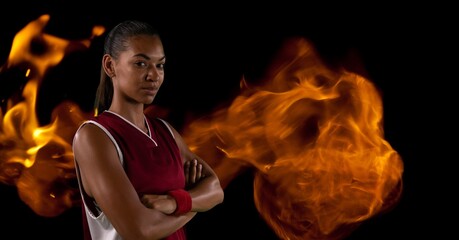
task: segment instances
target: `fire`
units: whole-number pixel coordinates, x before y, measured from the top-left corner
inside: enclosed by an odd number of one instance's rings
[[[70,184],[75,179],[73,157],[71,146],[73,135],[80,122],[89,116],[82,112],[77,105],[71,102],[62,102],[53,110],[52,123],[42,127],[37,118],[35,109],[38,89],[48,69],[58,64],[68,53],[89,48],[92,38],[102,34],[104,30],[101,26],[94,27],[91,38],[78,41],[71,41],[63,39],[44,33],[43,30],[50,19],[50,15],[43,15],[36,20],[31,22],[15,35],[7,63],[0,68],[0,73],[6,77],[8,72],[16,71],[23,72],[26,83],[21,96],[8,99],[2,99],[2,103],[6,103],[0,110],[0,116],[2,120],[0,127],[0,181],[4,183],[17,186],[20,198],[36,213],[43,216],[56,216],[74,205],[78,195],[74,194],[79,190]],[[1,82],[16,80],[4,78]]]
[[[270,69],[265,80],[258,86],[249,86],[245,80],[241,80],[241,94],[235,98],[229,108],[222,108],[207,117],[192,120],[184,129],[183,135],[194,151],[208,161],[220,177],[224,188],[239,174],[246,169],[255,170],[254,189],[254,200],[260,214],[278,236],[283,239],[341,239],[348,235],[362,222],[393,207],[398,202],[402,189],[403,162],[398,154],[384,138],[382,102],[378,90],[370,81],[359,75],[342,69],[330,69],[320,60],[312,45],[304,39],[291,39]],[[19,71],[26,82],[21,96],[13,96],[2,100],[0,131],[0,182],[17,186],[20,198],[38,214],[44,216],[56,216],[74,205],[79,197],[75,183],[74,165],[71,144],[74,133],[81,122],[89,117],[89,113],[82,112],[74,102],[62,102],[53,111],[51,124],[41,127],[36,115],[37,91],[48,69],[58,64],[68,53],[88,49],[92,39],[106,31],[102,26],[94,26],[91,38],[75,41],[62,39],[42,32],[51,17],[43,15],[23,28],[15,37],[7,63],[0,68],[0,77],[7,76],[10,71]],[[2,83],[17,79],[2,78]]]
[[[184,137],[198,154],[209,160],[225,186],[242,171],[249,168],[255,169],[254,197],[257,210],[281,239],[343,239],[362,222],[392,207],[398,202],[402,189],[403,162],[401,158],[385,139],[382,125],[383,109],[379,92],[371,82],[360,75],[344,70],[330,70],[319,58],[312,45],[304,39],[291,39],[271,69],[264,84],[258,87],[248,87],[245,81],[241,80],[242,92],[229,107],[218,110],[210,117],[195,121],[188,125]]]

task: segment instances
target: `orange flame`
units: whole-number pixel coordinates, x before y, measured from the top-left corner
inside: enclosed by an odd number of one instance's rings
[[[51,17],[48,15],[43,15],[36,20],[31,22],[15,35],[7,63],[0,69],[2,73],[14,68],[25,69],[26,84],[19,100],[8,99],[5,115],[0,108],[0,116],[2,120],[0,127],[0,181],[7,184],[16,185],[21,199],[38,214],[44,216],[54,216],[58,215],[75,204],[75,192],[79,190],[70,184],[75,179],[74,172],[73,154],[71,148],[71,142],[75,131],[81,121],[87,118],[75,104],[70,102],[63,102],[53,110],[53,122],[46,126],[40,126],[35,111],[37,95],[37,90],[48,69],[56,65],[70,52],[88,48],[93,37],[100,35],[105,31],[103,27],[94,27],[92,38],[79,41],[68,41],[42,32]],[[45,51],[36,51],[37,46]]]
[[[310,43],[303,39],[291,39],[279,58],[277,67],[272,68],[270,77],[260,88],[249,88],[245,81],[241,81],[244,90],[227,109],[221,109],[208,118],[195,121],[188,125],[184,135],[185,139],[198,154],[209,160],[225,186],[245,168],[255,168],[254,197],[257,210],[281,239],[340,239],[348,235],[361,222],[395,205],[400,199],[403,167],[402,159],[383,138],[382,117],[382,102],[375,86],[363,77],[345,70],[330,70],[321,62]]]

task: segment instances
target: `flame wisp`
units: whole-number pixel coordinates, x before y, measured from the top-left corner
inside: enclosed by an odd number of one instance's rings
[[[384,138],[382,124],[383,108],[379,92],[372,83],[360,75],[344,70],[330,70],[319,58],[312,45],[304,39],[291,39],[286,45],[262,86],[249,88],[242,80],[243,91],[228,108],[216,111],[211,117],[200,119],[188,125],[184,137],[196,152],[210,162],[225,185],[245,168],[254,168],[256,172],[254,183],[254,200],[258,211],[281,239],[340,239],[348,235],[361,222],[395,205],[401,195],[403,166],[402,159]]]
[[[78,41],[71,41],[63,39],[44,33],[43,30],[50,19],[50,15],[44,15],[31,22],[15,35],[7,63],[0,68],[0,73],[5,76],[8,71],[21,70],[28,81],[22,91],[22,96],[16,98],[2,99],[3,106],[0,110],[0,169],[0,181],[6,184],[17,186],[20,198],[39,215],[46,216],[56,216],[75,205],[75,199],[79,199],[79,195],[74,194],[79,190],[70,184],[75,179],[74,170],[73,154],[71,148],[71,143],[74,133],[80,122],[88,117],[77,105],[71,102],[62,102],[53,110],[52,123],[41,127],[36,114],[36,106],[37,92],[48,69],[57,65],[69,52],[87,49],[90,45],[92,38],[103,33],[104,29],[100,27],[94,27],[91,38]],[[16,79],[1,79],[3,84],[9,84],[2,81],[11,81]]]

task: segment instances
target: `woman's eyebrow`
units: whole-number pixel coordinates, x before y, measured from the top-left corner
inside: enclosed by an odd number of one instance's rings
[[[141,53],[137,54],[136,54],[132,57],[141,57],[146,59],[149,60],[151,59],[148,55]],[[165,55],[161,57],[158,61],[164,60],[166,57]]]

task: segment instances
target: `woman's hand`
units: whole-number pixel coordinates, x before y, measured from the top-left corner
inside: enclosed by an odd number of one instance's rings
[[[148,208],[155,209],[162,212],[166,214],[170,214],[174,212],[177,207],[177,205],[175,199],[167,194],[165,195],[145,194],[140,199],[143,204]]]
[[[188,189],[205,177],[205,176],[202,171],[203,167],[196,159],[192,159],[194,160],[186,161],[184,165],[185,181],[185,189]]]
[[[172,214],[175,210],[177,208],[177,204],[174,198],[167,194],[163,195],[150,194],[146,194],[141,197],[141,201],[146,207],[151,209],[155,209],[162,212],[166,214]],[[202,173],[203,166],[195,159],[190,161],[186,161],[184,166],[185,182],[185,189],[192,187],[195,184],[206,176]]]

